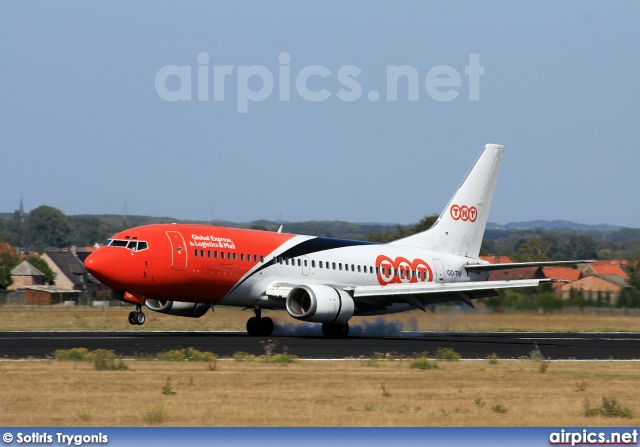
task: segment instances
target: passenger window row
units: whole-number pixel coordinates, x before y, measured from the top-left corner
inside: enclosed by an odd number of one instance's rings
[[[328,269],[367,273],[374,274],[374,267],[370,266],[331,262],[327,261],[319,261],[311,260],[310,264],[312,268]],[[282,265],[301,266],[303,263],[305,267],[309,264],[306,259],[302,261],[298,259],[278,257],[274,261]]]
[[[194,249],[194,256],[205,258],[203,257],[218,259],[234,260],[238,260],[238,254],[235,252],[231,252],[215,251],[207,250],[205,255],[205,250],[200,249]],[[240,261],[244,261],[257,263],[259,259],[259,261],[264,263],[264,257],[262,256],[243,253],[239,255]]]
[[[405,278],[409,279],[416,278],[426,282],[427,272],[424,270],[396,269],[381,267],[375,268],[371,266],[350,264],[346,263],[323,261],[319,261],[311,260],[310,265],[313,268],[325,269],[373,274],[381,274],[387,277],[398,276],[403,279]],[[307,266],[307,259],[303,260],[283,257],[276,257],[273,262],[283,265],[300,266],[302,265]]]

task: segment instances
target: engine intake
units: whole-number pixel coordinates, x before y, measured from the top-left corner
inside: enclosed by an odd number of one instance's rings
[[[354,315],[354,302],[351,296],[343,290],[324,285],[301,285],[291,290],[286,299],[286,308],[288,312],[292,317],[303,321],[329,323],[345,323]]]
[[[209,304],[201,303],[183,302],[177,301],[150,299],[146,299],[145,305],[150,309],[157,312],[171,315],[195,318],[198,318],[202,316],[209,310],[210,306]]]

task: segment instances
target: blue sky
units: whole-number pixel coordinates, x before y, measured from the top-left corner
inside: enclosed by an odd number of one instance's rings
[[[46,203],[68,214],[122,213],[125,199],[129,213],[204,220],[212,218],[242,221],[265,219],[411,223],[442,210],[484,145],[493,142],[507,146],[489,220],[500,223],[533,219],[559,219],[640,227],[636,201],[639,188],[640,58],[640,2],[549,1],[535,2],[258,2],[43,2],[0,2],[0,186],[0,212],[16,210],[22,192],[27,210]],[[388,67],[410,66],[418,76],[417,100],[409,101],[407,78],[399,80],[397,102],[387,98]],[[165,91],[189,93],[192,100],[168,101],[159,92],[155,78],[168,65],[191,69],[191,90],[186,90],[177,74],[160,79]],[[304,78],[308,92],[328,91],[329,98],[311,102],[295,81],[317,65],[331,74]],[[477,100],[471,100],[471,77],[464,73],[472,57],[477,57],[484,73],[478,76]],[[231,66],[231,74],[225,78],[224,99],[214,96],[214,67]],[[341,69],[348,70],[359,71],[345,81],[360,87],[360,96],[337,77]],[[265,99],[247,102],[247,113],[238,113],[241,100],[252,91]],[[206,67],[208,92],[199,92],[198,67]],[[280,81],[288,88],[289,101],[281,101]],[[273,77],[274,89],[269,92],[265,69]],[[341,90],[358,99],[347,101],[337,95]],[[456,97],[445,101],[437,93],[450,92]],[[197,62],[201,52],[209,56],[207,64]],[[372,89],[380,95],[377,101],[369,100]],[[281,63],[281,53],[288,53],[290,61]]]

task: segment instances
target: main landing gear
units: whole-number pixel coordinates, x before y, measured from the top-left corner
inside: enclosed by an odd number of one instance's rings
[[[131,325],[140,325],[144,324],[146,317],[145,319],[145,314],[141,311],[141,307],[140,305],[136,305],[136,310],[129,313],[128,320]]]
[[[267,317],[263,318],[261,316],[261,309],[256,307],[252,309],[255,313],[255,317],[251,317],[247,322],[246,327],[247,333],[252,336],[270,336],[274,329],[274,324],[272,319]]]
[[[323,335],[327,338],[335,339],[339,339],[346,338],[349,332],[349,327],[348,323],[339,324],[323,323],[322,328]]]

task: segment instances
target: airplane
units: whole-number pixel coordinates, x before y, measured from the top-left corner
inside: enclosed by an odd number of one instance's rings
[[[294,319],[321,324],[326,338],[345,338],[349,332],[349,322],[352,317],[389,314],[417,309],[424,311],[433,304],[460,300],[473,308],[473,300],[497,295],[497,289],[533,287],[555,279],[536,279],[488,281],[490,270],[535,266],[573,264],[593,261],[562,261],[491,264],[478,258],[504,149],[503,145],[487,144],[440,216],[430,229],[386,244],[281,233],[282,227],[276,232],[193,224],[155,224],[136,227],[117,233],[85,260],[86,269],[102,283],[112,289],[112,297],[136,305],[136,310],[129,313],[129,324],[140,325],[145,322],[144,306],[153,311],[177,316],[199,318],[218,305],[243,307],[254,311],[245,328],[251,336],[270,336],[274,329],[273,319],[262,316],[262,310],[285,310]]]

